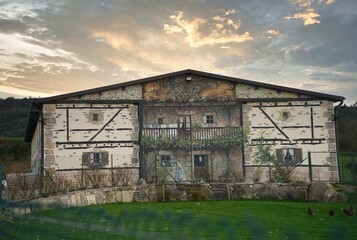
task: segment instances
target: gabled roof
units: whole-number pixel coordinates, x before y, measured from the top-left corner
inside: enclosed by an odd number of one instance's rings
[[[140,79],[107,86],[101,87],[65,94],[44,98],[38,99],[34,99],[28,120],[27,127],[25,135],[25,141],[31,141],[40,114],[39,113],[41,108],[43,104],[61,101],[63,101],[69,98],[77,97],[89,94],[92,94],[101,92],[120,88],[139,84],[143,84],[149,82],[167,78],[171,78],[180,76],[184,75],[194,75],[220,80],[228,81],[230,82],[265,88],[283,91],[304,95],[311,96],[312,98],[329,100],[335,102],[339,101],[343,101],[345,98],[341,96],[333,95],[310,91],[287,87],[265,83],[226,76],[204,72],[190,69],[180,71],[154,76]]]
[[[305,95],[309,95],[313,97],[321,98],[336,101],[342,101],[346,98],[340,96],[321,93],[293,88],[276,85],[260,82],[248,80],[221,75],[204,72],[190,69],[179,71],[160,75],[144,78],[112,85],[101,87],[80,91],[39,99],[33,101],[36,103],[48,103],[74,97],[106,91],[138,84],[141,84],[149,82],[166,78],[170,78],[179,76],[184,75],[194,75],[228,81],[236,83],[244,84],[252,86],[261,87],[277,90],[285,91]]]

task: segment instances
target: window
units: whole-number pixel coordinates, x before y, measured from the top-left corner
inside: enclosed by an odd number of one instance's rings
[[[99,153],[90,153],[90,164],[93,165],[100,165],[103,161],[103,153],[101,152],[97,152]]]
[[[194,158],[194,166],[197,167],[203,167],[208,165],[208,155],[195,155]]]
[[[180,128],[187,129],[185,128],[190,128],[191,124],[191,117],[188,115],[182,115],[184,116],[179,116],[178,119],[178,127]]]
[[[158,120],[157,118],[158,125],[162,125],[165,124],[165,123],[164,119],[165,121],[164,117],[158,117]]]
[[[91,120],[94,121],[99,121],[99,114],[97,113],[93,113],[91,116]]]
[[[213,115],[206,115],[206,122],[207,124],[211,124],[214,123]]]
[[[108,156],[109,155],[108,152],[104,152],[84,152],[82,156],[83,165],[85,166],[94,167],[107,165],[109,163]]]
[[[171,165],[171,156],[169,155],[162,155],[161,158],[161,164],[165,167],[170,167]]]
[[[287,165],[296,165],[302,162],[303,161],[302,156],[302,149],[300,148],[283,148],[281,149],[276,149],[277,160],[281,163]]]

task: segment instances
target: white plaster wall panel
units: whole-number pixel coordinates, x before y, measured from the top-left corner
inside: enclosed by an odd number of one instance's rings
[[[332,114],[330,114],[333,110],[332,103],[319,101],[307,102],[305,107],[305,102],[299,101],[287,103],[264,103],[260,106],[259,103],[250,103],[243,106],[245,117],[245,121],[244,125],[248,133],[248,139],[252,144],[252,140],[261,138],[262,136],[266,139],[282,139],[286,141],[271,141],[274,149],[281,148],[301,148],[303,152],[303,164],[307,164],[307,155],[309,151],[332,152],[336,150],[335,145],[329,142],[334,142],[334,128],[332,122]],[[254,152],[254,147],[247,148],[246,155],[246,164],[253,164]],[[330,164],[327,160],[326,156],[314,159],[314,164]],[[307,139],[316,139],[309,142]],[[284,120],[284,112],[287,117]],[[313,113],[312,118],[310,113]]]
[[[78,169],[82,167],[82,156],[84,152],[106,151],[109,155],[109,165],[105,167],[111,167],[111,161],[113,158],[113,167],[124,166],[138,167],[138,161],[132,161],[138,158],[138,147],[135,143],[138,139],[138,127],[137,106],[130,104],[113,104],[109,105],[97,104],[54,104],[50,106],[46,105],[48,110],[51,110],[51,113],[44,114],[49,118],[46,120],[52,124],[46,125],[45,130],[47,145],[45,149],[45,154],[49,152],[49,156],[45,156],[46,168],[51,168],[55,170],[66,169]],[[94,112],[100,114],[99,121],[92,121],[90,114]]]
[[[125,140],[130,141],[134,127],[128,109],[120,109],[117,108],[113,109],[101,109],[94,112],[102,115],[102,119],[97,122],[90,122],[90,113],[94,111],[90,109],[71,109],[69,112],[69,122],[70,130],[69,141],[83,141],[84,139],[88,140],[99,141],[104,141],[109,139],[114,140]]]

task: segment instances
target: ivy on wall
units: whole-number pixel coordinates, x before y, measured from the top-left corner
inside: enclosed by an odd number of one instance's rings
[[[155,138],[148,136],[143,136],[141,140],[141,144],[143,148],[150,149],[154,149],[156,150],[162,148],[186,148],[188,149],[192,147],[198,149],[208,147],[216,147],[227,148],[235,146],[240,146],[247,141],[246,135],[242,129],[238,133],[232,134],[228,136],[217,136],[217,138],[211,139],[187,139],[183,138],[175,139],[170,139],[166,137],[160,136]]]

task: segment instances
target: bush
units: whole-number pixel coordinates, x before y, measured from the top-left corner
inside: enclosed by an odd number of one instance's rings
[[[204,201],[209,200],[209,198],[211,194],[211,190],[206,186],[190,186],[186,188],[186,191],[188,200],[193,201]]]

